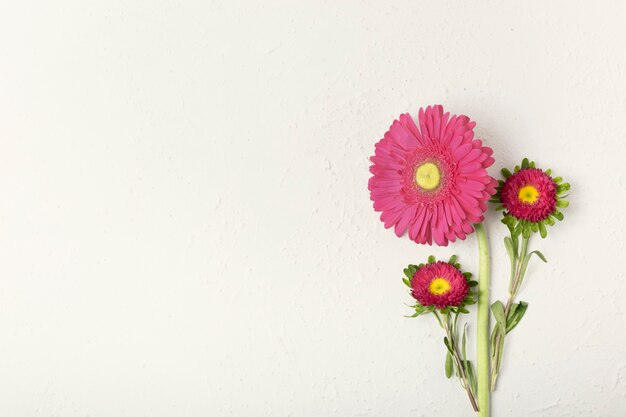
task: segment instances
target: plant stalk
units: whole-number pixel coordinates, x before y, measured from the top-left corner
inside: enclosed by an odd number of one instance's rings
[[[490,354],[489,350],[490,338],[490,310],[489,287],[490,258],[488,242],[485,230],[483,224],[476,224],[475,229],[478,242],[479,256],[478,292],[477,331],[477,378],[478,404],[479,408],[478,417],[489,417],[490,413]]]
[[[479,409],[475,397],[475,393],[472,392],[471,384],[465,369],[465,364],[464,364],[458,349],[456,325],[456,319],[453,325],[447,313],[444,316],[445,330],[452,348],[453,358],[455,360],[456,364],[462,384],[467,393],[469,400],[474,411],[478,411]],[[454,330],[452,326],[455,326]]]
[[[528,252],[528,246],[529,238],[522,237],[522,241],[521,248],[517,262],[511,276],[510,281],[508,298],[504,310],[504,314],[505,320],[509,321],[509,313],[520,288],[526,272]],[[506,333],[499,332],[496,336],[496,340],[493,345],[494,349],[492,353],[492,358],[502,357],[504,342],[500,343],[501,339],[505,339]],[[495,391],[499,370],[495,363],[495,359],[491,369],[491,391]]]

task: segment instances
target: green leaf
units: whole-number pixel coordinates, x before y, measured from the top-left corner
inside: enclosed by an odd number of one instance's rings
[[[466,322],[463,328],[462,343],[462,359],[465,360],[466,360],[467,356],[466,355],[466,344],[467,324]]]
[[[538,223],[539,231],[542,238],[545,238],[547,235],[547,231],[545,226],[543,222],[539,222],[541,223]]]
[[[504,244],[508,255],[511,261],[515,261],[517,259],[517,255],[514,250],[513,243],[511,238],[507,236],[507,237],[504,238]]]
[[[499,373],[501,367],[503,350],[504,346],[505,333],[505,329],[498,324],[494,329],[492,333],[491,340],[491,365],[492,369],[495,369],[496,374]]]
[[[492,304],[491,308],[494,316],[498,324],[502,326],[504,329],[506,326],[506,322],[504,312],[504,307],[501,301],[497,301]]]
[[[445,374],[448,379],[451,378],[453,371],[453,361],[451,353],[449,351],[446,353],[445,368]]]
[[[516,305],[515,310],[512,310],[507,321],[506,330],[507,334],[514,329],[523,317],[528,307],[528,303],[521,301]]]
[[[450,353],[454,352],[453,351],[449,341],[447,337],[444,337],[444,344]]]
[[[470,361],[466,361],[465,369],[469,379],[471,388],[473,393],[477,393],[477,382],[473,365],[474,364]]]
[[[536,250],[535,250],[531,252],[530,251],[529,257],[534,254],[538,256],[544,263],[547,263],[547,259],[545,257],[540,251]]]

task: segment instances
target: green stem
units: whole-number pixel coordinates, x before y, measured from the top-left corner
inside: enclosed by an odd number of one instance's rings
[[[516,263],[514,263],[515,268],[512,268],[512,275],[510,279],[508,299],[504,308],[504,318],[508,322],[511,309],[515,299],[523,281],[528,263],[528,247],[529,237],[522,237],[522,243],[520,253],[516,254],[517,258]],[[506,336],[506,332],[498,332],[494,329],[493,337],[495,338],[493,345],[491,374],[491,391],[495,391],[498,378],[501,366],[501,359],[503,354],[504,342]],[[515,237],[511,236],[512,240]]]
[[[475,227],[479,251],[478,304],[477,321],[477,383],[478,395],[479,417],[489,417],[490,387],[489,383],[490,375],[490,362],[489,343],[490,319],[489,280],[490,259],[488,241],[483,224],[476,224]]]

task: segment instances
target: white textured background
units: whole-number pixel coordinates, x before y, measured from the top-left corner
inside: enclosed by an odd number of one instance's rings
[[[532,246],[545,252],[550,264],[532,263],[522,297],[531,304],[526,318],[509,339],[499,390],[493,397],[493,416],[626,416],[626,277],[624,273],[626,184],[626,6],[620,1],[558,2],[512,5],[501,2],[265,1],[75,1],[49,2],[1,1],[0,21],[0,415],[10,417],[51,416],[337,416],[471,416],[467,400],[455,381],[444,379],[441,332],[432,318],[406,319],[410,300],[400,280],[402,267],[427,256],[457,254],[467,270],[477,271],[475,236],[445,249],[419,246],[384,229],[372,209],[366,187],[372,147],[399,113],[440,102],[452,113],[465,113],[478,122],[477,131],[495,151],[493,174],[527,156],[565,176],[574,186],[565,222],[551,229],[547,240],[534,239]],[[493,245],[493,296],[504,296],[508,266],[501,243],[505,229],[491,213],[487,223]]]

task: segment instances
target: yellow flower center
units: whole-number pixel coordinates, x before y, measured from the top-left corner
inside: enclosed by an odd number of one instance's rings
[[[518,197],[521,202],[530,204],[534,203],[538,200],[539,194],[538,190],[534,186],[530,185],[527,185],[519,189]]]
[[[432,190],[438,187],[440,183],[440,177],[441,177],[439,169],[437,165],[431,162],[425,162],[416,169],[415,176],[415,181],[419,187],[425,190]]]
[[[445,279],[440,277],[436,277],[438,278],[433,279],[429,285],[429,290],[432,294],[437,295],[441,295],[449,291],[450,289],[450,282]]]

